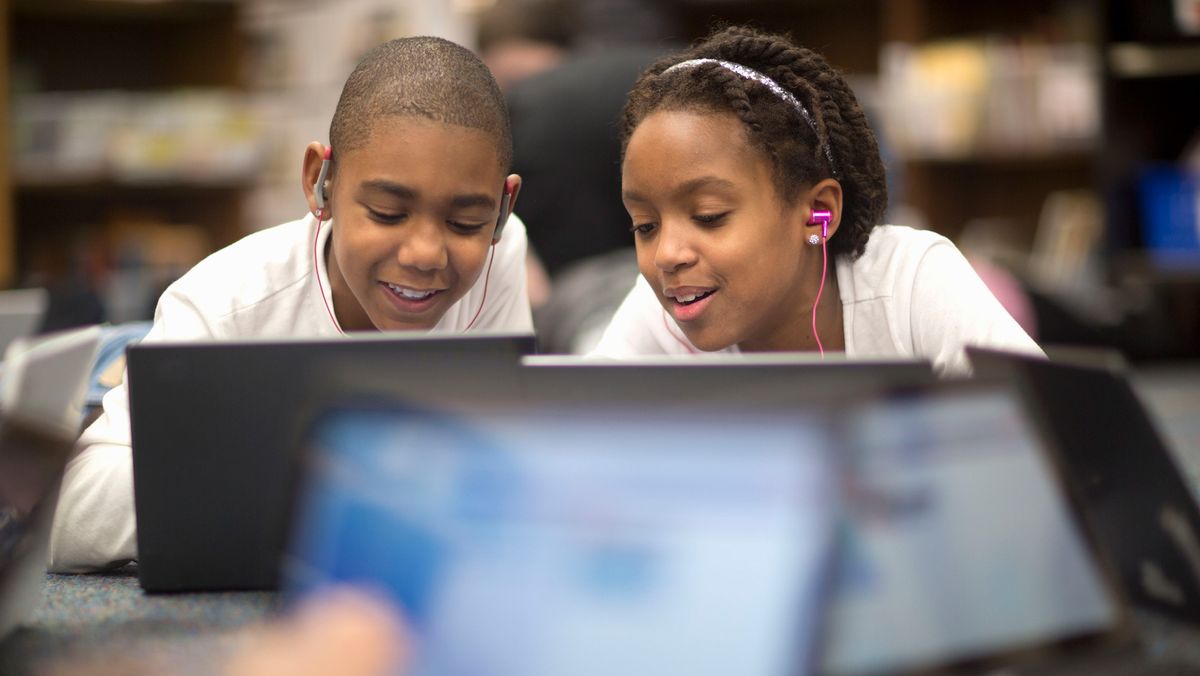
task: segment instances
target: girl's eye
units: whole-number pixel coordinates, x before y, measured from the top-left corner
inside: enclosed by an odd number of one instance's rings
[[[630,231],[638,235],[648,235],[656,228],[656,224],[652,222],[639,224],[636,223],[631,226]]]
[[[396,224],[403,220],[408,215],[402,212],[398,213],[379,212],[373,209],[367,208],[368,214],[371,219],[382,224]]]
[[[718,224],[729,215],[730,212],[721,212],[723,213],[711,214],[701,214],[693,216],[693,220],[701,224],[708,225],[714,225]]]

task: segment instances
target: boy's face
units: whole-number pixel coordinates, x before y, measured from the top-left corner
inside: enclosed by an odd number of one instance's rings
[[[479,277],[491,244],[505,181],[494,137],[483,131],[411,117],[392,117],[378,121],[363,147],[347,151],[334,148],[335,167],[329,193],[329,210],[333,217],[332,244],[327,261],[335,311],[344,330],[404,330],[432,328],[455,302],[463,297]]]
[[[634,228],[639,268],[660,301],[692,343],[704,351],[719,350],[736,344],[745,350],[799,349],[796,339],[807,331],[805,321],[821,277],[820,249],[804,245],[810,201],[802,197],[790,203],[781,199],[776,189],[769,157],[749,144],[742,122],[733,114],[663,110],[651,113],[636,127],[628,143],[623,168],[623,198]]]

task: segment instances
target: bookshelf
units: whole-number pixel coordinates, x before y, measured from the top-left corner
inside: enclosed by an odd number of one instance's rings
[[[136,307],[140,317],[169,274],[242,235],[246,180],[256,171],[254,116],[247,105],[243,83],[244,41],[239,24],[240,3],[230,0],[140,2],[131,0],[8,0],[0,20],[8,29],[4,118],[9,148],[0,171],[8,206],[0,223],[0,284],[82,288],[123,307]],[[133,276],[145,287],[131,291],[148,299],[106,298],[117,286],[130,294]],[[135,317],[109,313],[105,318],[118,321]]]

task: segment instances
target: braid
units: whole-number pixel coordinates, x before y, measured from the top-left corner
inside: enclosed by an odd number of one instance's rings
[[[843,77],[817,53],[795,45],[786,37],[761,33],[745,27],[731,27],[717,32],[681,54],[661,59],[644,72],[631,92],[621,120],[623,150],[636,127],[648,115],[658,109],[732,111],[745,126],[749,140],[772,160],[778,193],[789,202],[801,187],[832,177],[840,182],[844,195],[841,225],[829,242],[830,252],[857,257],[865,250],[871,230],[882,221],[887,202],[885,174],[875,137],[855,96]],[[767,88],[713,63],[663,74],[674,64],[704,57],[725,60],[758,71],[795,96],[811,115],[811,124]]]

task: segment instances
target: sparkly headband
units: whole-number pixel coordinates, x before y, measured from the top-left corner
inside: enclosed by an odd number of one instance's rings
[[[715,64],[744,78],[755,81],[766,87],[776,96],[796,109],[804,119],[820,142],[821,138],[815,121],[805,106],[792,94],[786,90],[774,80],[755,70],[739,64],[722,60],[710,58],[700,58],[680,62],[664,70],[660,75],[665,75],[677,70],[707,64]],[[834,163],[829,145],[822,142],[822,149],[829,163],[831,170],[836,177],[838,172]]]

